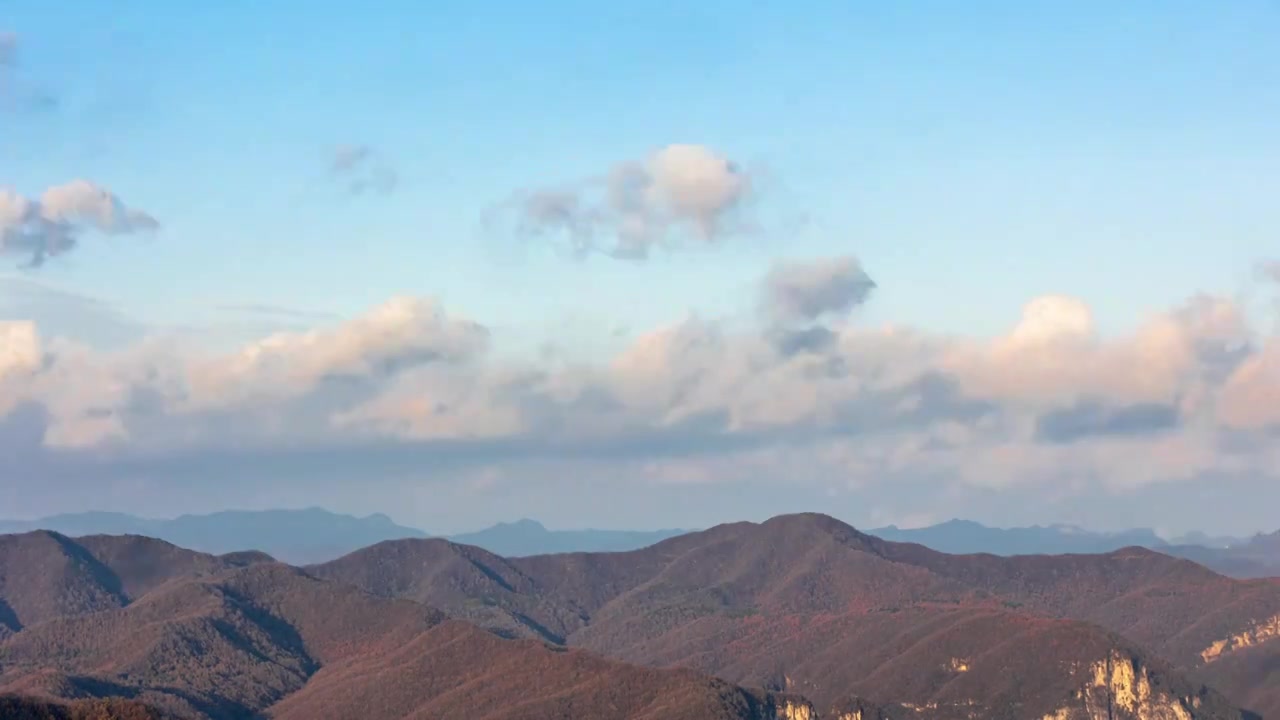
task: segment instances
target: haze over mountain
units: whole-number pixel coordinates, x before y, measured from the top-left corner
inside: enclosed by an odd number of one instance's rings
[[[1175,545],[1162,549],[1169,554],[1189,559],[1234,577],[1251,578],[1280,577],[1280,530],[1269,534],[1259,534],[1245,541],[1234,543],[1226,547],[1205,547],[1194,545]]]
[[[215,554],[253,550],[264,552],[285,562],[307,564],[331,559],[383,540],[429,536],[425,531],[393,523],[384,513],[359,518],[315,508],[297,510],[225,511],[202,515],[185,515],[172,519],[148,519],[121,513],[92,512],[59,515],[28,521],[0,520],[0,533],[25,532],[38,529],[50,530],[70,536],[135,534],[158,538],[184,547]],[[511,523],[501,523],[479,531],[451,536],[455,542],[483,547],[495,553],[514,556],[583,551],[601,552],[637,549],[685,532],[681,530],[630,531],[586,529],[578,530],[549,530],[536,521],[526,519]]]
[[[94,512],[58,515],[31,521],[0,521],[0,532],[23,532],[38,529],[50,530],[69,536],[98,535],[142,535],[161,539],[179,546],[215,554],[253,550],[261,551],[286,562],[299,563],[319,562],[383,540],[427,536],[422,530],[394,524],[385,514],[375,514],[361,518],[329,512],[318,507],[298,510],[224,511],[203,515],[184,515],[171,519],[148,519],[121,513]]]
[[[892,526],[870,530],[870,534],[889,540],[917,543],[939,551],[955,554],[987,553],[1004,556],[1038,554],[1103,553],[1134,546],[1157,550],[1163,553],[1192,560],[1228,576],[1240,578],[1280,577],[1280,530],[1270,534],[1260,533],[1251,538],[1213,537],[1197,532],[1166,541],[1150,529],[1135,529],[1110,533],[1085,530],[1077,527],[1060,525],[1013,528],[991,528],[972,521],[952,520],[936,525],[913,529],[902,529]]]
[[[1101,553],[1131,546],[1138,546],[1157,549],[1169,544],[1150,529],[1136,529],[1110,533],[1090,531],[1078,527],[1062,525],[1003,528],[993,528],[971,521],[955,519],[937,525],[911,529],[900,529],[894,526],[871,529],[868,533],[891,541],[916,543],[944,552],[955,554],[987,553],[1003,555],[1086,553]]]
[[[535,520],[523,519],[512,523],[501,523],[480,531],[449,536],[450,540],[456,543],[478,546],[496,554],[513,557],[568,552],[606,552],[632,550],[644,547],[689,531],[670,529],[646,531],[604,530],[593,529],[573,530],[549,530]]]
[[[0,532],[22,532],[42,528],[74,537],[95,534],[136,534],[158,538],[184,547],[215,554],[255,550],[294,564],[319,563],[384,540],[430,537],[426,531],[394,523],[386,515],[376,514],[361,518],[314,508],[299,510],[226,511],[203,515],[185,515],[170,520],[150,519],[119,513],[82,513],[59,515],[32,521],[0,521]],[[903,530],[893,526],[871,529],[868,533],[887,540],[916,543],[951,554],[989,553],[997,555],[1103,553],[1135,545],[1194,560],[1229,576],[1246,578],[1280,576],[1280,552],[1276,551],[1276,535],[1260,534],[1248,540],[1199,536],[1211,545],[1202,546],[1163,540],[1151,530],[1139,529],[1110,533],[1063,525],[995,529],[972,521],[953,520],[936,525]],[[480,547],[499,555],[513,557],[570,552],[609,552],[635,550],[690,531],[684,530],[550,530],[535,520],[525,519],[448,537],[452,542]]]

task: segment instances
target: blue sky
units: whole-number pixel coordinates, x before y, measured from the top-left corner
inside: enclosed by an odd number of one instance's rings
[[[0,19],[22,37],[23,75],[59,96],[59,110],[10,119],[0,144],[7,183],[33,192],[70,176],[95,178],[163,220],[167,230],[157,242],[96,247],[48,274],[165,322],[194,302],[259,302],[354,313],[391,291],[436,292],[484,317],[542,326],[568,312],[585,313],[575,295],[603,296],[609,321],[645,327],[689,309],[718,311],[738,305],[744,274],[777,256],[855,251],[882,285],[876,315],[951,330],[994,332],[1010,325],[1021,302],[1047,291],[1076,293],[1095,304],[1104,323],[1127,323],[1195,288],[1238,286],[1252,259],[1275,247],[1280,143],[1273,121],[1280,109],[1280,21],[1271,2],[1010,3],[809,3],[749,9],[730,3],[411,3],[224,2],[216,4],[10,0]],[[703,142],[777,177],[779,214],[809,216],[813,223],[724,252],[663,259],[652,267],[600,262],[576,265],[508,249],[478,228],[484,210],[517,189],[571,180],[670,142]],[[369,143],[386,155],[405,179],[395,198],[345,198],[324,181],[329,148],[351,142]],[[655,272],[663,277],[663,293],[651,293]]]
[[[349,318],[395,294],[430,295],[495,329],[503,348],[530,349],[551,338],[573,355],[593,358],[620,349],[628,335],[697,313],[714,317],[750,317],[757,280],[780,259],[854,255],[878,285],[874,300],[858,310],[860,323],[905,325],[950,335],[989,337],[1009,331],[1026,301],[1051,292],[1076,296],[1091,306],[1102,333],[1118,336],[1202,289],[1256,303],[1252,267],[1280,247],[1280,132],[1280,8],[1273,0],[1092,2],[733,3],[619,2],[329,3],[279,0],[178,3],[149,0],[7,0],[0,8],[0,29],[17,33],[21,61],[10,73],[17,92],[45,92],[58,102],[0,114],[0,183],[29,196],[76,177],[101,183],[161,222],[156,236],[95,238],[36,271],[3,271],[105,301],[143,325],[166,327],[210,323],[220,305],[261,304]],[[486,226],[483,219],[518,192],[575,183],[671,143],[706,144],[760,177],[761,232],[634,262],[598,257],[575,261]],[[334,148],[365,143],[400,177],[394,193],[352,196],[328,172]]]

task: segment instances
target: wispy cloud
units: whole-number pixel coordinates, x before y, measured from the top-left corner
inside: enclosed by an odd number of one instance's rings
[[[61,337],[74,337],[96,348],[121,348],[140,341],[151,331],[147,325],[131,317],[110,302],[28,277],[0,275],[0,318],[19,318],[31,321],[45,334]]]
[[[30,82],[22,73],[19,58],[19,37],[17,33],[0,29],[0,112],[6,112],[51,109],[57,105],[57,98],[48,90]]]
[[[395,191],[399,183],[399,175],[392,165],[377,151],[369,145],[341,145],[334,150],[330,160],[330,171],[333,177],[344,184],[348,192],[357,195],[367,193],[386,195]]]
[[[301,321],[333,321],[339,317],[332,313],[260,303],[229,303],[217,305],[215,309],[225,313]]]

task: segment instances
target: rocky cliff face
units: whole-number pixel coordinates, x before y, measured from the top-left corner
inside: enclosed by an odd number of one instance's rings
[[[812,705],[806,701],[798,699],[787,699],[778,701],[770,710],[767,720],[819,720],[819,716]]]
[[[1116,651],[1081,671],[1084,680],[1071,702],[1043,716],[1044,720],[1239,720],[1242,713],[1229,707],[1214,694],[1202,689],[1196,693],[1179,693],[1167,686],[1147,668],[1125,653]]]
[[[1251,627],[1243,632],[1216,641],[1200,653],[1203,663],[1210,663],[1235,650],[1274,640],[1280,640],[1280,614],[1256,623]]]
[[[829,712],[820,714],[810,702],[801,698],[779,699],[768,710],[764,720],[883,720],[887,717],[877,710],[865,711],[866,706],[860,701],[852,701],[847,707]]]

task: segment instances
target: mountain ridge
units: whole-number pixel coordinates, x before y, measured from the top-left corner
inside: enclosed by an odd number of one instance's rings
[[[76,540],[48,530],[0,537],[0,604],[12,618],[0,636],[0,690],[72,699],[86,693],[123,695],[186,717],[218,718],[270,711],[281,717],[326,717],[321,710],[350,698],[385,701],[391,715],[438,717],[454,692],[422,681],[424,673],[473,687],[483,677],[534,703],[491,708],[497,718],[535,708],[547,718],[566,716],[559,692],[603,708],[624,701],[637,718],[696,707],[729,719],[776,716],[788,702],[793,711],[838,718],[854,707],[892,719],[1092,717],[1121,698],[1144,697],[1143,703],[1113,717],[1245,718],[1239,705],[1270,715],[1280,711],[1270,668],[1280,663],[1280,582],[1234,580],[1187,560],[1133,545],[1102,554],[996,556],[945,554],[918,544],[888,541],[818,512],[719,525],[631,551],[507,557],[440,538],[387,539],[325,563],[296,568],[256,552],[214,556],[141,536],[88,536]],[[542,696],[530,676],[505,676],[521,666],[565,678],[561,689]],[[627,679],[601,686],[572,681],[575,672]],[[659,687],[686,699],[671,707],[648,704]],[[642,689],[622,696],[604,690],[618,684]],[[674,666],[694,675],[666,674]]]
[[[945,694],[945,687],[982,688],[989,700],[1022,708],[1019,686],[998,680],[1007,666],[1041,673],[1045,642],[1057,648],[1050,656],[1071,667],[1093,667],[1114,652],[1141,658],[1153,644],[1176,656],[1183,671],[1199,671],[1198,653],[1221,636],[1240,631],[1246,617],[1280,610],[1280,595],[1274,586],[1254,586],[1228,579],[1192,563],[1140,548],[1119,549],[1106,556],[949,556],[918,545],[894,543],[859,531],[827,515],[803,514],[776,517],[762,523],[729,523],[625,553],[586,553],[503,559],[499,568],[470,568],[450,587],[464,587],[490,607],[510,608],[556,630],[569,644],[635,663],[657,666],[683,664],[741,683],[797,689],[825,707],[846,688],[881,704],[907,700],[916,705],[974,700]],[[912,685],[908,678],[932,676],[903,673],[897,686],[877,672],[898,657],[910,657],[914,667],[946,668],[958,658],[945,656],[943,644],[908,639],[931,627],[925,638],[943,632],[978,654],[964,660],[963,683],[943,671],[927,686]],[[310,570],[320,575],[360,584],[360,579],[346,576],[350,567],[375,566],[394,574],[394,541]],[[427,583],[399,582],[402,594],[456,608],[439,593],[438,579]],[[1056,590],[1066,595],[1087,589],[1081,601],[1058,604],[1037,601],[1038,593]],[[1174,592],[1182,582],[1198,582],[1206,597],[1180,600]],[[1141,615],[1149,606],[1169,616],[1149,627]],[[1033,686],[1058,687],[1052,675],[1035,675]],[[1254,702],[1257,688],[1243,688],[1238,696]],[[1041,697],[1036,712],[1057,712]],[[1144,668],[1162,667],[1154,657],[1142,661]],[[795,666],[774,672],[775,661]],[[851,657],[880,658],[860,665]],[[758,647],[770,647],[769,657],[757,655]],[[386,583],[365,589],[386,593]],[[955,566],[941,573],[938,562]],[[768,684],[785,673],[787,681]]]
[[[313,507],[299,510],[223,511],[202,515],[186,514],[170,519],[146,519],[122,513],[96,512],[57,515],[32,521],[0,521],[0,532],[21,532],[45,528],[73,537],[96,534],[132,534],[164,539],[183,547],[218,554],[255,550],[296,565],[324,562],[387,539],[442,537],[456,543],[478,546],[508,558],[574,552],[626,552],[694,531],[685,529],[631,530],[571,529],[550,530],[537,520],[526,518],[497,524],[475,531],[439,536],[395,522],[383,512],[357,517]],[[1104,533],[1062,524],[1002,528],[990,527],[974,521],[956,518],[935,525],[905,529],[892,525],[866,530],[866,534],[897,542],[912,542],[952,554],[988,553],[998,555],[1103,553],[1129,546],[1139,546],[1190,559],[1237,578],[1280,576],[1280,531],[1243,538],[1212,537],[1202,533],[1189,533],[1178,539],[1166,540],[1145,527]]]
[[[264,562],[199,572],[217,561],[213,556],[173,554],[171,545],[156,540],[99,536],[85,554],[100,555],[105,571],[143,592],[135,597],[123,592],[118,607],[80,608],[31,624],[0,641],[0,693],[34,695],[56,701],[76,701],[87,693],[126,697],[177,717],[226,719],[269,716],[283,720],[340,720],[353,717],[439,717],[476,716],[495,719],[593,717],[753,720],[815,716],[811,704],[796,695],[744,688],[690,670],[641,668],[576,650],[563,651],[536,641],[509,641],[415,601],[379,598],[349,585],[329,582],[282,563]],[[148,573],[139,573],[129,557],[134,551],[158,560]],[[24,558],[0,557],[0,575],[12,575]],[[80,582],[91,585],[101,579],[82,571]],[[195,566],[196,575],[183,575],[180,569]]]

